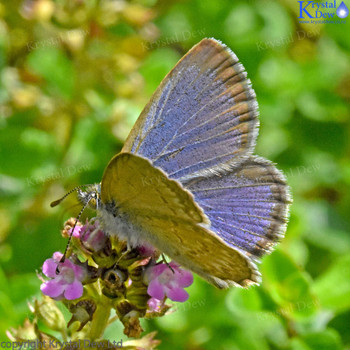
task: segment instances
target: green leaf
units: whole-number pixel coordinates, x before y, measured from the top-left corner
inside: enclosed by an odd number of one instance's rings
[[[328,308],[340,313],[341,312],[350,309],[350,253],[337,259],[328,270],[315,281],[315,291],[323,307]]]

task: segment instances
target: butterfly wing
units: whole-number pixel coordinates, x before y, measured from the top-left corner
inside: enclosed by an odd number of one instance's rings
[[[252,156],[239,166],[219,175],[197,178],[185,183],[184,187],[191,192],[211,222],[211,229],[229,245],[247,255],[251,259],[256,260],[264,254],[270,252],[275,243],[283,237],[287,220],[288,208],[290,201],[289,189],[281,172],[270,162],[262,158]]]
[[[115,202],[113,205],[125,209],[129,209],[134,212],[140,209],[145,214],[152,216],[154,211],[159,215],[165,217],[176,217],[180,220],[188,221],[192,221],[199,224],[206,224],[210,223],[200,207],[194,202],[193,197],[189,192],[184,190],[180,191],[182,185],[175,181],[169,181],[164,173],[152,166],[148,160],[139,157],[132,154],[121,153],[114,156],[107,166],[102,179],[101,186],[101,200],[103,204]],[[177,206],[173,208],[175,201]],[[168,206],[168,202],[173,204]]]
[[[255,144],[258,123],[257,114],[257,104],[254,93],[244,70],[234,53],[218,41],[214,39],[204,39],[187,53],[164,79],[141,114],[126,141],[122,152],[134,153],[150,160],[156,166],[164,170],[170,178],[183,180],[201,175],[209,175],[221,169],[229,169],[233,163],[237,163],[252,152]]]
[[[178,181],[169,179],[164,172],[156,168],[146,159],[131,154],[121,153],[113,158],[106,168],[101,184],[101,206],[99,210],[106,232],[120,236],[121,230],[135,245],[146,241],[159,249],[186,268],[191,270],[221,289],[232,285],[246,286],[250,284],[259,282],[259,275],[254,264],[242,253],[228,244],[210,229],[210,222],[200,207],[196,204],[191,193],[184,189]]]

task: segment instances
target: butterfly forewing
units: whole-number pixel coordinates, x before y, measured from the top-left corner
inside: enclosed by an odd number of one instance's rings
[[[251,87],[243,67],[238,61],[237,57],[224,45],[213,39],[204,39],[190,50],[178,63],[162,82],[141,114],[125,143],[123,151],[137,154],[151,160],[155,166],[162,168],[171,178],[179,179],[183,178],[194,177],[200,174],[210,174],[218,169],[227,168],[233,162],[237,162],[245,155],[251,153],[255,143],[258,122],[257,115],[257,105],[254,92]]]
[[[157,215],[169,218],[175,217],[181,220],[189,220],[195,223],[207,224],[209,222],[202,210],[195,202],[192,195],[187,191],[181,190],[182,185],[175,181],[169,181],[167,177],[161,170],[157,169],[147,160],[132,154],[125,153],[121,153],[112,158],[104,173],[101,184],[101,199],[104,204],[115,202],[116,208],[120,208],[124,210],[130,209],[132,217],[139,208],[145,216],[145,214],[150,216]]]

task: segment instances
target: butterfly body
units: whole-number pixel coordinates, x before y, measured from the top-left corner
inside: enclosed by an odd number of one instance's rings
[[[204,39],[187,53],[164,79],[141,114],[125,143],[121,153],[112,158],[105,170],[98,193],[97,211],[106,232],[126,240],[133,247],[149,243],[185,267],[191,270],[219,288],[226,288],[233,285],[246,287],[260,282],[260,274],[255,263],[264,254],[270,252],[277,241],[282,238],[285,230],[290,199],[288,187],[282,173],[270,162],[262,158],[252,155],[258,130],[258,115],[256,98],[243,67],[233,53],[225,46],[214,39]]]

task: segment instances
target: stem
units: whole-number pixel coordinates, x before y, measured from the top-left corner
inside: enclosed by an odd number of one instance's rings
[[[91,323],[89,336],[92,341],[99,339],[103,336],[105,330],[109,323],[108,322],[110,314],[111,306],[109,300],[103,295],[102,295],[93,316]]]

